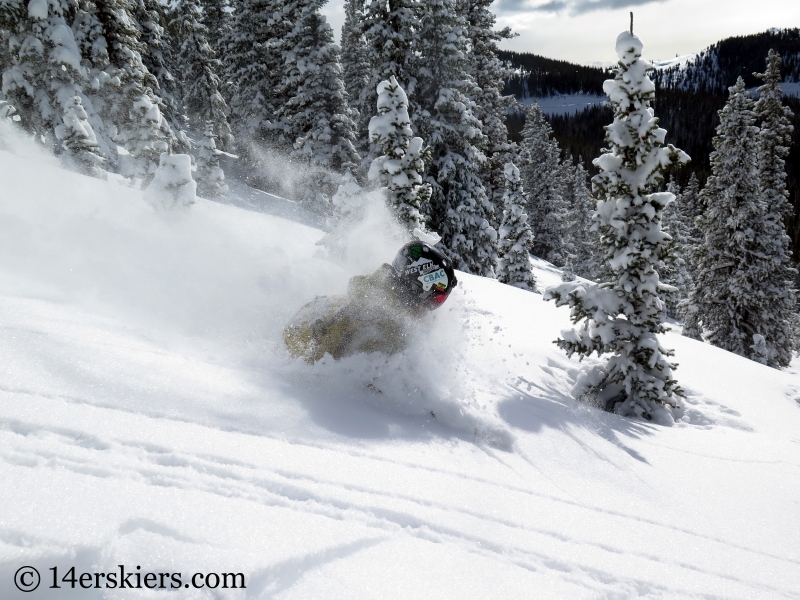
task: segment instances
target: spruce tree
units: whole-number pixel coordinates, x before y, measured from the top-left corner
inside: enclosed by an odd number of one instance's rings
[[[676,289],[665,295],[665,300],[667,315],[673,318],[679,318],[679,307],[687,298],[692,286],[692,281],[689,264],[692,259],[692,252],[689,223],[684,211],[684,199],[680,189],[676,184],[670,182],[666,189],[676,197],[666,208],[663,215],[663,228],[669,233],[671,240],[662,258],[662,263],[659,269],[660,278],[662,282]]]
[[[776,367],[788,366],[792,358],[792,341],[791,320],[795,307],[795,291],[793,281],[797,273],[791,264],[790,239],[785,230],[783,219],[792,213],[786,182],[785,159],[788,155],[792,139],[792,110],[782,105],[782,92],[779,86],[781,59],[776,51],[770,50],[767,59],[767,70],[762,74],[753,74],[764,83],[758,88],[759,98],[754,107],[755,120],[760,127],[756,147],[756,167],[758,175],[758,191],[763,210],[756,240],[759,254],[770,257],[763,266],[766,270],[758,286],[770,301],[764,305],[757,328],[758,333],[765,338],[767,350],[767,364]]]
[[[0,25],[9,32],[9,47],[12,65],[3,75],[3,92],[18,112],[22,125],[38,139],[58,152],[64,152],[68,162],[87,174],[98,175],[102,161],[94,131],[82,104],[82,85],[86,82],[88,74],[81,62],[80,51],[65,18],[70,6],[61,0],[37,0],[33,2],[5,2],[0,5]]]
[[[285,100],[276,95],[282,73],[284,41],[294,24],[286,17],[296,9],[296,2],[284,2],[280,0],[233,0],[232,5],[234,10],[230,29],[221,42],[221,55],[225,68],[225,76],[230,88],[230,119],[234,134],[244,142],[250,141],[260,144],[281,145],[284,150],[291,151],[291,145],[282,138],[274,121],[275,117]],[[248,150],[245,142],[241,150]]]
[[[214,131],[214,121],[208,120],[205,125],[203,136],[198,145],[197,164],[195,179],[197,186],[197,191],[203,198],[215,198],[225,194],[229,191],[225,181],[224,172],[220,165],[220,156],[224,153],[216,148],[216,135]]]
[[[425,3],[419,30],[420,79],[418,84],[416,115],[412,114],[412,122],[424,139],[430,140],[432,158],[428,178],[433,188],[428,214],[430,227],[442,235],[442,246],[459,268],[474,274],[493,277],[497,261],[497,234],[491,223],[494,218],[494,207],[487,195],[481,177],[485,169],[486,159],[482,151],[487,142],[482,132],[482,124],[474,115],[475,104],[468,98],[475,90],[475,84],[468,72],[467,55],[469,44],[464,35],[465,23],[454,0],[432,0]]]
[[[171,130],[170,146],[173,152],[183,152],[189,149],[189,141],[185,132],[186,124],[180,100],[181,93],[178,82],[170,70],[176,66],[176,61],[173,55],[173,41],[167,27],[166,7],[157,0],[133,0],[132,16],[140,33],[142,63],[156,82],[152,92],[158,96],[160,109]]]
[[[152,91],[158,88],[158,82],[143,64],[141,57],[144,48],[132,14],[133,6],[129,0],[86,0],[82,3],[76,22],[79,46],[85,59],[91,68],[91,77],[97,82],[89,95],[94,109],[102,120],[104,136],[109,139],[102,144],[113,166],[117,166],[116,143],[122,144],[130,155],[130,159],[119,165],[124,175],[143,179],[143,184],[148,183],[158,166],[160,152],[169,152],[175,139],[171,129],[163,115],[161,99]]]
[[[562,164],[566,169],[566,200],[568,208],[568,217],[566,221],[565,236],[570,249],[566,261],[566,269],[576,275],[591,280],[597,280],[600,274],[599,233],[592,229],[592,215],[595,209],[595,204],[587,184],[588,180],[587,174],[580,160],[573,168],[571,161],[566,161]]]
[[[502,223],[499,230],[499,258],[497,275],[498,281],[529,291],[535,291],[535,278],[532,271],[530,260],[530,250],[532,246],[533,236],[528,222],[528,218],[524,211],[526,202],[524,197],[519,170],[513,163],[507,163],[504,168],[504,174],[507,183],[503,198],[503,214]]]
[[[703,242],[696,252],[696,277],[689,301],[694,321],[700,321],[708,333],[707,338],[712,344],[743,356],[751,356],[752,335],[759,333],[760,313],[770,310],[766,305],[772,301],[760,286],[772,257],[760,255],[758,238],[764,208],[759,200],[757,172],[755,162],[758,129],[755,125],[754,104],[741,77],[731,89],[727,105],[718,113],[720,121],[713,143],[715,150],[711,155],[711,175],[700,195],[700,201],[706,210],[696,221],[703,235]],[[694,338],[700,329],[693,323],[687,332]]]
[[[490,9],[493,0],[462,0],[462,9],[466,14],[466,36],[469,42],[467,70],[475,85],[470,89],[469,97],[474,103],[473,113],[482,124],[482,130],[486,138],[484,153],[486,157],[482,179],[488,198],[496,205],[503,206],[506,187],[505,165],[509,162],[517,162],[518,148],[509,139],[506,121],[510,109],[516,105],[515,96],[502,96],[505,82],[511,74],[511,69],[505,66],[498,57],[499,41],[513,37],[510,28],[494,31],[495,16]]]
[[[417,47],[417,38],[422,5],[420,0],[365,0],[363,16],[363,31],[367,55],[366,59],[370,65],[367,86],[360,91],[357,105],[366,109],[366,114],[370,114],[377,101],[376,91],[379,84],[394,77],[398,83],[405,91],[409,98],[412,121],[415,110],[414,99],[419,69]],[[365,153],[362,148],[362,169],[366,172],[372,160],[380,154],[381,150],[377,145]],[[368,141],[368,119],[362,118],[359,123],[359,137],[365,137]]]
[[[378,96],[377,102],[378,114],[370,119],[369,130],[371,142],[382,148],[382,155],[374,159],[371,164],[368,176],[371,181],[377,181],[381,187],[386,189],[390,206],[398,220],[412,233],[417,229],[425,231],[425,221],[422,210],[429,200],[431,193],[430,184],[422,182],[425,171],[424,159],[429,158],[430,150],[423,147],[423,139],[414,136],[408,112],[408,97],[393,76],[389,81],[381,82],[377,90]]]
[[[560,161],[560,148],[552,134],[552,130],[538,104],[534,103],[526,108],[520,155],[520,169],[528,199],[527,211],[536,235],[533,248],[533,254],[560,266],[564,264],[567,252],[563,245],[566,238],[567,216],[567,208],[564,197],[564,183]]]
[[[301,183],[306,199],[320,197],[329,202],[339,183],[339,174],[358,165],[361,159],[354,147],[355,133],[342,80],[342,73],[338,46],[334,43],[332,30],[320,10],[327,0],[304,0],[297,4],[297,11],[291,15],[294,26],[284,41],[282,79],[277,92],[287,100],[278,110],[282,133],[292,144],[291,156],[307,167],[308,174]]]
[[[675,198],[668,192],[656,192],[663,170],[672,163],[689,161],[688,156],[671,145],[663,147],[666,131],[660,128],[650,105],[655,95],[655,87],[647,74],[653,67],[641,58],[643,43],[631,32],[625,31],[617,37],[616,49],[619,60],[614,79],[604,82],[604,90],[609,97],[614,111],[614,120],[606,129],[606,151],[593,162],[602,173],[592,178],[593,194],[598,200],[593,226],[600,232],[602,250],[610,280],[599,285],[571,282],[548,288],[545,298],[571,307],[573,322],[585,321],[582,328],[564,331],[556,343],[570,355],[611,354],[605,365],[585,372],[579,379],[575,392],[619,414],[639,417],[667,424],[682,412],[681,391],[671,373],[675,367],[666,360],[673,353],[661,347],[657,335],[662,333],[663,288],[656,267],[670,239],[661,227],[662,210]]]
[[[357,140],[356,147],[360,154],[367,156],[369,148],[368,123],[372,115],[373,107],[364,103],[369,95],[368,88],[370,81],[371,64],[364,34],[364,0],[344,0],[345,19],[341,35],[341,52],[342,74],[344,87],[348,95],[348,104],[352,112]]]
[[[221,82],[218,73],[222,70],[222,65],[208,42],[209,30],[202,20],[201,5],[199,0],[179,0],[176,6],[174,23],[172,27],[177,33],[181,41],[178,57],[181,66],[183,99],[191,123],[194,127],[206,129],[209,122],[221,149],[228,150],[232,148],[233,138],[227,116],[228,107],[220,91]]]
[[[229,0],[199,0],[202,7],[202,24],[210,31],[214,34],[208,39],[215,56],[219,58],[221,57],[223,50],[221,42],[229,33],[231,25],[230,4]]]

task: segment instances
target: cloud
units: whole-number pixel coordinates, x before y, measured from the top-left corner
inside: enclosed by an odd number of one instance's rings
[[[530,11],[548,13],[559,13],[568,12],[571,16],[575,16],[590,12],[621,9],[657,2],[661,3],[669,0],[551,0],[538,4],[534,4],[534,0],[500,0],[496,6],[498,12],[507,12],[514,13]]]

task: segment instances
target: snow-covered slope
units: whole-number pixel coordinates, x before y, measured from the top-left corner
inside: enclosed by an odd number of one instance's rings
[[[528,97],[521,100],[522,104],[526,105],[536,102],[542,108],[542,112],[547,115],[552,115],[573,114],[591,106],[602,104],[607,101],[607,97],[590,94],[561,94],[545,97]]]
[[[800,598],[800,379],[795,368],[781,373],[669,332],[664,345],[674,348],[689,408],[685,419],[670,429],[621,418],[578,404],[569,394],[578,367],[552,344],[569,317],[540,296],[465,274],[448,303],[424,324],[423,331],[402,357],[362,356],[310,366],[289,360],[280,341],[281,326],[301,304],[318,294],[340,293],[351,274],[368,271],[391,257],[398,233],[384,230],[380,211],[352,237],[354,261],[335,265],[315,244],[322,232],[278,217],[200,200],[185,213],[156,213],[133,189],[64,172],[28,148],[0,155],[0,598],[161,598],[164,590],[52,589],[52,567],[84,573],[177,572],[183,586],[197,573],[244,573],[247,589],[182,589],[179,598]],[[38,568],[43,582],[34,594],[17,593],[12,578],[23,564]],[[559,280],[558,270],[537,262],[540,287]]]

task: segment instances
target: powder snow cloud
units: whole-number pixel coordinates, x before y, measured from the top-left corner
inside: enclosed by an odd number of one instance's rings
[[[533,11],[547,13],[562,13],[566,12],[574,16],[596,11],[613,10],[654,3],[662,3],[669,0],[552,0],[542,3],[536,3],[532,0],[501,0],[496,6],[497,11],[501,13]]]

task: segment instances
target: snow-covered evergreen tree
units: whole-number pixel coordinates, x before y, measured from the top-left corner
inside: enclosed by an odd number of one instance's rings
[[[487,143],[482,131],[482,124],[473,113],[475,105],[470,99],[476,85],[469,75],[467,60],[468,40],[464,35],[466,23],[454,0],[432,0],[424,4],[419,30],[418,46],[420,63],[416,114],[412,114],[412,123],[423,138],[429,140],[432,157],[428,180],[433,185],[428,215],[431,228],[442,235],[442,246],[459,268],[475,274],[492,277],[497,263],[497,234],[491,223],[494,219],[494,207],[487,195],[482,181],[486,160],[482,150]]]
[[[200,0],[202,8],[202,24],[213,34],[208,40],[216,57],[220,58],[223,50],[221,42],[229,34],[231,23],[230,2],[227,0]]]
[[[693,250],[690,235],[690,226],[684,211],[684,200],[680,188],[671,181],[666,189],[676,197],[666,208],[663,215],[663,228],[669,233],[671,240],[665,253],[662,258],[662,263],[659,269],[660,281],[675,288],[674,292],[665,295],[665,301],[667,313],[670,317],[677,318],[679,314],[679,305],[687,299],[692,285],[692,280],[689,264],[692,260]]]
[[[364,35],[364,0],[344,0],[345,19],[341,35],[341,59],[343,74],[343,83],[348,96],[348,102],[356,128],[357,143],[356,148],[365,157],[368,153],[369,144],[368,137],[368,122],[372,115],[373,107],[364,103],[368,95],[367,89],[370,83],[371,64],[369,58],[369,54]]]
[[[576,275],[591,280],[597,280],[600,273],[599,233],[592,228],[592,217],[596,204],[591,196],[587,173],[580,161],[573,167],[571,161],[564,161],[566,188],[565,198],[568,208],[568,217],[566,221],[565,240],[569,247],[565,268]]]
[[[285,150],[291,150],[291,144],[277,139],[281,136],[274,125],[275,116],[285,100],[276,96],[282,72],[284,41],[294,25],[286,16],[296,10],[296,1],[284,2],[280,0],[233,0],[232,5],[234,10],[230,29],[221,42],[221,55],[225,68],[225,75],[231,91],[230,106],[230,122],[236,136],[244,141],[273,144],[282,143]],[[241,150],[248,150],[245,143]]]
[[[785,230],[783,218],[791,214],[791,207],[786,182],[787,175],[785,164],[792,138],[792,110],[782,105],[782,92],[779,86],[781,59],[776,51],[770,50],[767,59],[767,70],[762,74],[753,74],[764,83],[758,88],[759,98],[755,104],[754,113],[757,123],[760,127],[756,148],[756,168],[758,173],[759,197],[763,207],[758,236],[756,240],[759,254],[767,256],[771,259],[763,265],[766,270],[758,288],[770,299],[764,306],[757,327],[757,332],[766,339],[767,355],[767,365],[779,367],[788,366],[792,358],[792,345],[791,318],[795,308],[795,292],[793,280],[798,272],[791,265],[790,239]]]
[[[97,177],[104,177],[103,167],[105,162],[99,155],[99,148],[96,137],[80,98],[76,95],[65,101],[62,122],[55,129],[55,135],[60,140],[65,151],[64,159],[67,165],[85,174]]]
[[[173,28],[177,33],[181,42],[178,56],[181,67],[183,99],[191,123],[195,128],[206,127],[210,120],[221,150],[229,150],[232,146],[233,138],[227,116],[228,107],[220,91],[221,83],[218,73],[222,70],[222,63],[215,55],[208,40],[209,31],[203,21],[200,0],[179,0],[176,6]]]
[[[686,186],[682,191],[682,196],[684,212],[687,219],[693,224],[695,218],[699,216],[703,212],[699,197],[700,188],[696,173],[693,172]]]
[[[342,80],[342,73],[338,46],[334,43],[332,30],[320,10],[327,0],[301,0],[291,16],[294,26],[284,40],[282,79],[277,93],[287,100],[278,110],[280,126],[283,136],[294,145],[290,156],[309,167],[309,176],[303,179],[302,186],[305,198],[324,197],[327,204],[338,186],[339,175],[331,175],[359,165],[360,157],[354,147],[355,133]]]
[[[708,341],[716,346],[746,357],[759,358],[752,347],[755,334],[763,336],[768,350],[768,365],[785,367],[791,355],[791,334],[788,322],[791,317],[794,296],[790,279],[794,271],[784,262],[788,252],[782,227],[776,228],[775,220],[780,223],[781,195],[777,211],[771,210],[760,191],[759,163],[763,163],[759,154],[763,138],[755,124],[754,104],[741,77],[730,89],[729,103],[719,112],[720,122],[713,142],[715,150],[711,156],[711,175],[700,195],[705,211],[697,222],[704,236],[703,244],[697,249],[695,283],[688,302],[694,319],[701,322]],[[693,324],[685,333],[696,337],[699,327]]]
[[[167,29],[166,6],[158,0],[134,0],[133,5],[132,16],[140,33],[142,63],[155,80],[155,87],[152,91],[160,98],[159,107],[170,128],[171,135],[170,144],[171,150],[175,152],[183,152],[189,149],[189,141],[185,133],[186,125],[180,99],[181,92],[178,82],[171,72],[171,67],[176,66],[172,48],[174,44]]]
[[[143,177],[146,183],[158,167],[160,151],[169,151],[175,140],[169,124],[163,116],[161,99],[153,93],[158,87],[158,82],[143,64],[141,56],[144,49],[140,33],[132,16],[133,6],[129,0],[83,0],[75,20],[77,39],[82,55],[91,69],[92,89],[89,93],[94,111],[102,121],[101,148],[113,167],[117,166],[116,143],[122,144],[132,158],[120,166],[127,176]]]
[[[534,241],[533,254],[560,266],[564,264],[567,252],[563,245],[566,238],[567,216],[567,208],[564,196],[564,188],[563,171],[560,166],[560,150],[558,143],[552,135],[552,130],[538,104],[534,103],[527,107],[520,151],[520,169],[528,199],[527,212],[536,236]]]
[[[198,144],[197,163],[195,177],[199,194],[205,198],[215,198],[228,193],[228,187],[225,183],[224,172],[220,165],[220,156],[224,153],[216,148],[216,137],[213,121],[207,121],[204,130],[203,137]]]
[[[420,0],[365,0],[363,16],[363,29],[368,61],[370,68],[367,86],[360,91],[357,105],[366,109],[366,114],[371,114],[377,100],[376,91],[379,84],[394,77],[409,97],[412,119],[415,112],[414,98],[419,68],[416,49],[421,6]],[[381,148],[375,147],[366,153],[362,153],[362,167],[365,172],[374,158],[380,154]],[[369,139],[367,129],[369,119],[362,118],[359,122],[361,129],[358,133],[359,137]]]
[[[532,246],[533,236],[528,222],[528,218],[524,211],[526,202],[523,192],[519,169],[512,163],[506,163],[504,170],[506,181],[506,189],[503,199],[504,203],[502,223],[499,230],[499,257],[497,277],[500,282],[531,291],[535,291],[535,278],[532,271],[530,259],[530,250]]]
[[[86,173],[97,175],[102,162],[93,128],[82,105],[82,85],[86,82],[88,74],[81,62],[80,52],[71,29],[67,24],[65,18],[70,6],[62,0],[32,0],[26,3],[16,0],[8,0],[0,4],[0,25],[9,32],[9,46],[12,65],[3,75],[3,94],[11,101],[18,112],[23,126],[40,140],[57,151],[65,153],[67,161]]]
[[[663,305],[660,295],[664,290],[656,270],[661,255],[669,242],[669,236],[661,230],[662,211],[674,198],[669,192],[655,192],[665,168],[673,163],[689,161],[688,155],[671,146],[663,147],[666,131],[659,127],[650,104],[654,98],[655,87],[647,74],[653,67],[641,58],[643,43],[631,32],[625,31],[617,37],[616,49],[619,60],[614,79],[603,84],[614,110],[614,121],[606,129],[607,150],[593,162],[602,172],[592,179],[593,192],[598,201],[593,227],[599,230],[606,265],[611,274],[610,281],[597,285],[569,282],[548,288],[545,298],[571,306],[573,322],[585,321],[580,329],[563,331],[557,344],[570,355],[611,354],[605,366],[593,368],[581,376],[575,390],[577,394],[594,396],[596,402],[617,413],[668,423],[681,412],[680,390],[672,374],[674,366],[667,361],[672,352],[662,348],[656,335],[665,331],[661,320]]]
[[[370,120],[369,131],[372,143],[381,147],[383,153],[371,163],[368,178],[387,190],[389,203],[398,219],[411,233],[416,229],[425,230],[425,220],[423,214],[423,208],[430,199],[431,191],[430,184],[422,182],[425,171],[425,159],[430,157],[430,150],[423,147],[423,139],[414,136],[408,112],[408,98],[396,79],[393,77],[378,86],[377,115]]]
[[[493,0],[461,0],[461,8],[465,13],[466,37],[469,43],[467,70],[474,83],[468,95],[474,103],[473,113],[482,124],[482,131],[486,138],[484,153],[486,157],[482,179],[489,199],[498,206],[502,206],[506,187],[505,164],[518,161],[516,144],[510,142],[506,122],[509,110],[517,104],[514,96],[502,96],[505,82],[511,73],[498,57],[498,45],[501,40],[513,37],[510,28],[494,31],[495,15],[489,10]]]
[[[151,95],[146,93],[140,95],[131,108],[128,122],[124,124],[118,138],[124,145],[129,154],[130,160],[123,162],[122,174],[133,179],[141,180],[142,187],[146,187],[152,180],[160,164],[162,153],[170,153],[170,137],[166,134],[169,130],[158,104],[154,102]]]
[[[158,166],[152,182],[145,191],[144,198],[157,208],[164,209],[172,209],[187,208],[196,202],[196,185],[192,178],[191,171],[191,156],[184,154],[171,154],[163,153],[160,157]]]

